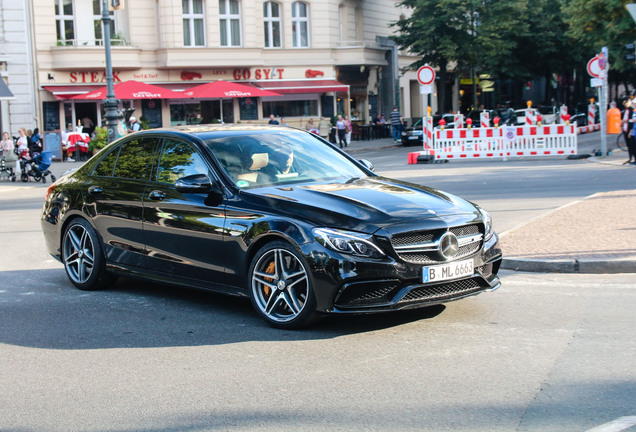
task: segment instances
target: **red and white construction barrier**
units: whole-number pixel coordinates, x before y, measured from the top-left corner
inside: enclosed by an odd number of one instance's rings
[[[592,125],[591,126],[595,125],[596,107],[592,102],[588,107],[588,125]]]
[[[593,124],[588,126],[578,127],[577,129],[577,133],[579,134],[583,134],[596,131],[600,131],[601,129],[601,125],[599,124]]]
[[[530,126],[491,128],[435,130],[433,150],[435,160],[473,158],[503,158],[519,156],[542,156],[577,155],[577,149],[576,128],[572,125],[548,125],[544,126]]]
[[[480,114],[480,125],[482,128],[486,128],[491,126],[490,121],[490,113],[486,111],[482,111]]]
[[[434,150],[432,149],[434,140],[433,133],[434,135],[433,120],[431,116],[423,118],[423,151],[416,152],[412,152],[408,154],[408,164],[416,164],[420,162],[431,162],[434,158]]]
[[[560,108],[560,122],[561,124],[565,124],[568,120],[569,122],[570,117],[568,114],[568,107],[564,105],[563,104]]]

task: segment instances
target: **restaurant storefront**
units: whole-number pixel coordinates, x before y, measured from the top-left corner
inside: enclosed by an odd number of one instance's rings
[[[273,91],[279,96],[255,97],[243,97],[239,94],[213,98],[195,98],[191,97],[164,99],[134,98],[120,101],[120,109],[134,110],[134,115],[149,127],[162,127],[192,124],[248,122],[261,123],[268,121],[270,114],[287,119],[290,125],[301,125],[309,118],[332,117],[340,112],[349,113],[349,105],[343,102],[349,100],[350,87],[335,80],[335,68],[303,67],[279,67],[275,68],[235,68],[188,70],[147,70],[141,71],[113,70],[114,84],[133,81],[157,85],[181,93],[201,84],[221,80],[251,85],[255,88]],[[43,123],[46,130],[64,130],[70,125],[76,125],[84,119],[89,119],[96,125],[101,125],[104,114],[101,100],[84,100],[83,96],[106,85],[106,78],[103,71],[55,71],[40,71],[41,93],[43,104]],[[53,76],[56,80],[48,80]]]

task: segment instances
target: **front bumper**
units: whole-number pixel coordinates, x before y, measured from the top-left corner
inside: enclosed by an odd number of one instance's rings
[[[479,251],[469,257],[474,260],[474,274],[460,278],[431,283],[422,283],[422,265],[405,263],[393,258],[380,261],[356,259],[335,254],[316,260],[316,256],[308,257],[313,263],[313,280],[316,294],[317,308],[321,313],[354,314],[383,312],[424,307],[452,301],[499,288],[500,281],[497,275],[501,264],[502,256],[501,251],[498,247],[498,238],[496,233]]]

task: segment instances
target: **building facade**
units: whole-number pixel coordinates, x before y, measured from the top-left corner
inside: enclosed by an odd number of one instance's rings
[[[219,79],[245,83],[277,92],[281,96],[256,98],[224,98],[217,100],[176,99],[122,101],[123,108],[135,108],[135,115],[154,127],[205,122],[263,122],[272,114],[286,117],[290,125],[299,125],[309,118],[329,117],[345,112],[367,124],[379,112],[390,112],[394,105],[399,105],[404,117],[421,116],[421,100],[415,72],[403,70],[417,59],[398,52],[389,37],[394,31],[389,25],[407,12],[397,6],[397,0],[125,0],[124,7],[111,13],[112,62],[115,83],[133,80],[159,85],[177,91]],[[81,100],[82,95],[106,85],[102,15],[103,0],[27,0],[31,5],[35,60],[36,122],[45,130],[63,129],[85,118],[101,125],[103,114],[100,101]]]
[[[32,2],[28,1],[0,0],[0,76],[12,94],[8,97],[0,97],[0,134],[6,131],[12,136],[18,136],[18,128],[23,127],[30,130],[38,126],[37,114],[39,106],[37,78],[35,74],[35,62],[33,46],[34,30],[30,24]]]

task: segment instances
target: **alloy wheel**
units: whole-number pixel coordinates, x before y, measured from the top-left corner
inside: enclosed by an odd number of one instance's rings
[[[92,274],[94,267],[95,248],[90,234],[84,226],[77,224],[69,228],[65,237],[63,254],[65,267],[70,278],[75,282],[81,284],[86,283]]]
[[[262,313],[271,321],[277,323],[284,323],[293,320],[300,315],[307,304],[310,292],[309,281],[306,269],[300,260],[287,249],[277,248],[265,252],[258,260],[254,267],[251,284],[255,303]]]

